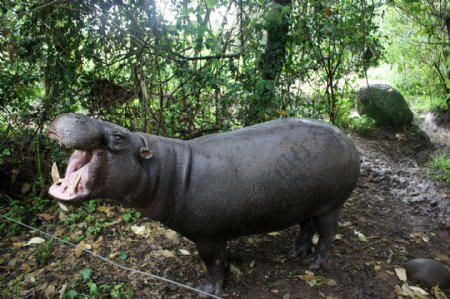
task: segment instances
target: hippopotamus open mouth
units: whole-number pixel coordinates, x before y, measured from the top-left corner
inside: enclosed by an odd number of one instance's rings
[[[56,163],[53,164],[52,171],[52,176],[54,184],[50,187],[49,192],[50,195],[60,200],[76,201],[86,199],[90,196],[89,187],[88,189],[87,182],[89,181],[90,175],[98,159],[100,150],[91,150],[87,151],[75,150],[75,151],[70,158],[68,166],[64,178],[60,178],[58,169]]]
[[[67,115],[63,118],[57,118],[50,126],[45,133],[49,138],[56,141],[62,146],[68,148],[75,149],[69,160],[64,179],[60,177],[56,163],[53,163],[51,172],[53,183],[49,190],[49,194],[56,199],[63,201],[72,201],[76,202],[88,199],[92,196],[91,191],[93,184],[97,179],[97,174],[106,152],[102,147],[101,141],[102,133],[95,124],[87,122],[87,118],[79,116],[75,114]]]

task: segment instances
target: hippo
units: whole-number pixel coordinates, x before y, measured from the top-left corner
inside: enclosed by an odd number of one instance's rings
[[[312,236],[317,232],[319,239],[309,264],[310,269],[326,268],[331,246],[335,236],[339,212],[354,188],[360,174],[360,158],[353,142],[335,126],[315,120],[294,118],[278,119],[224,133],[213,134],[186,141],[138,132],[132,132],[118,125],[79,114],[61,114],[50,124],[45,133],[49,138],[74,151],[70,158],[64,178],[60,177],[55,163],[52,169],[53,183],[49,190],[50,196],[67,204],[97,198],[109,199],[125,206],[138,209],[146,216],[176,231],[194,242],[207,271],[198,288],[210,294],[220,295],[223,288],[225,271],[227,264],[226,245],[229,240],[245,235],[272,232],[299,224],[300,232],[287,253],[289,258],[299,257],[304,258],[310,253]]]

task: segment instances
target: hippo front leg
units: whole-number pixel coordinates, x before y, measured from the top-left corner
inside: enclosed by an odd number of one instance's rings
[[[195,243],[200,256],[204,262],[206,266],[207,270],[207,274],[205,278],[199,283],[201,284],[195,287],[205,292],[219,296],[220,296],[223,288],[225,270],[226,266],[227,259],[226,250],[226,241],[217,242],[209,241],[197,241]]]

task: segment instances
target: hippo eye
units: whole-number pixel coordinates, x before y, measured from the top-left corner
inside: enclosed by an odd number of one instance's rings
[[[113,138],[116,143],[122,143],[124,140],[125,139],[123,135],[119,133],[113,133]]]

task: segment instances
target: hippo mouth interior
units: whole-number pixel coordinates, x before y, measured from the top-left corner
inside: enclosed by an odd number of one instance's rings
[[[64,201],[77,201],[87,199],[90,195],[90,191],[87,184],[92,179],[93,167],[98,157],[100,150],[86,150],[88,151],[75,150],[75,151],[70,158],[64,178],[60,178],[58,169],[55,162],[53,165],[52,170],[53,185],[49,188],[49,194],[56,199]]]

